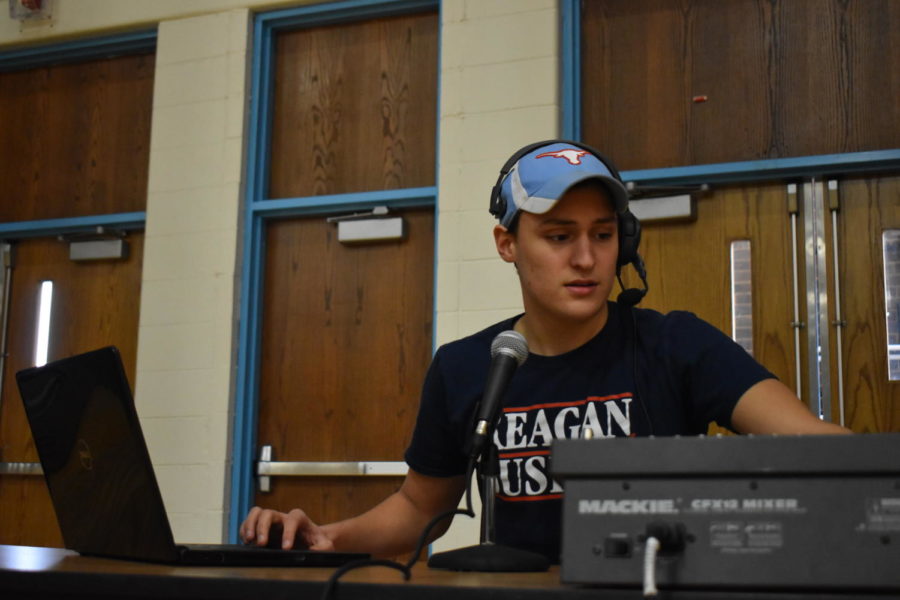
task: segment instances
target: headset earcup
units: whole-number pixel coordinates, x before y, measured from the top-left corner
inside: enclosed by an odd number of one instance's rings
[[[492,189],[489,207],[489,211],[496,219],[501,219],[505,213],[506,209],[506,201],[501,197],[502,174],[496,185]]]
[[[618,267],[626,266],[638,259],[638,251],[641,235],[641,228],[639,220],[630,211],[626,210],[625,212],[620,214],[618,218],[619,251],[617,263]]]

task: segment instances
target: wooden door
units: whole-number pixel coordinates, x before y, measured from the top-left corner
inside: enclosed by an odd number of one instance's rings
[[[336,227],[319,217],[276,222],[268,228],[258,441],[272,446],[278,461],[402,461],[416,416],[420,389],[431,356],[433,244],[433,218],[430,210],[404,211],[409,233],[406,241],[348,247],[337,241]],[[256,504],[283,509],[301,506],[318,522],[329,522],[364,512],[399,487],[400,477],[294,477],[274,479],[271,493],[257,493]]]
[[[888,380],[883,238],[884,230],[900,228],[900,176],[883,176],[869,178],[856,177],[839,180],[840,204],[838,216],[839,271],[844,328],[842,350],[844,386],[844,412],[846,425],[857,432],[900,432],[900,381]],[[832,414],[838,415],[836,368],[833,364],[831,378],[835,391],[832,398]],[[829,306],[833,322],[835,302],[831,302]],[[833,325],[830,332],[832,344],[836,335]],[[835,297],[832,285],[830,297]],[[836,351],[832,349],[831,356],[836,356]]]
[[[337,242],[335,225],[320,217],[299,217],[267,221],[257,438],[259,445],[272,445],[274,461],[402,461],[416,415],[421,386],[432,351],[434,232],[433,209],[399,210],[409,229],[405,241],[349,246]],[[379,197],[390,198],[390,190],[435,186],[438,16],[432,12],[281,32],[276,40],[269,198],[306,198],[314,205],[316,196],[380,191]],[[300,478],[273,478],[271,493],[256,493],[255,504],[285,510],[299,505],[320,523],[354,516],[376,504],[400,486],[400,477]],[[353,205],[372,206],[370,197],[354,196]]]
[[[48,359],[52,360],[111,344],[119,347],[130,381],[134,382],[143,245],[143,233],[133,233],[128,236],[130,254],[126,260],[77,263],[68,260],[68,244],[52,239],[28,239],[15,244],[15,265],[11,283],[8,338],[9,351],[3,375],[2,400],[0,407],[0,462],[37,462],[38,458],[15,381],[17,371],[34,365],[34,354],[37,300],[41,282],[48,280],[54,283],[53,306],[51,315]],[[43,477],[31,475],[1,475],[0,480],[0,543],[62,547],[62,540]]]
[[[155,55],[145,53],[39,67],[0,74],[0,222],[34,221],[144,211],[146,200]],[[9,350],[0,398],[0,463],[37,461],[14,378],[15,371],[32,365],[38,282],[51,279],[55,284],[49,360],[110,344],[120,347],[129,378],[134,382],[143,233],[131,233],[128,238],[131,253],[126,261],[74,263],[68,259],[68,245],[53,239],[28,239],[16,243],[9,323]],[[42,477],[0,474],[0,543],[57,546],[62,542]]]

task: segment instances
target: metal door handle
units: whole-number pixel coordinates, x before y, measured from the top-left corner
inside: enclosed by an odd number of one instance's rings
[[[268,493],[271,489],[271,476],[311,477],[334,476],[406,476],[408,469],[406,463],[401,461],[349,461],[345,462],[311,461],[273,461],[272,445],[263,445],[260,450],[260,454],[256,469],[259,491]]]
[[[0,475],[43,475],[42,467],[40,463],[16,462],[9,462],[7,463],[0,463]]]

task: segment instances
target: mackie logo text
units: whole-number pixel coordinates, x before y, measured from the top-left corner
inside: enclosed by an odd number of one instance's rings
[[[601,500],[597,499],[589,500],[579,500],[578,509],[578,514],[678,514],[674,499],[627,499],[617,500],[607,499]]]

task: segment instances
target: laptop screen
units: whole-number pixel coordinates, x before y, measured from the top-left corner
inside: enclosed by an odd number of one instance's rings
[[[133,398],[117,351],[113,346],[18,372],[17,381],[66,547],[87,554],[172,562],[178,555],[134,406]]]

